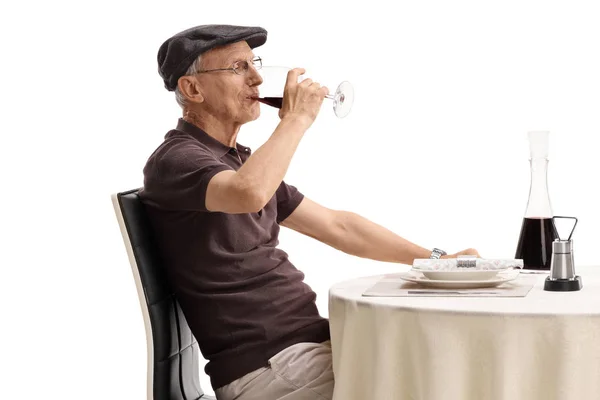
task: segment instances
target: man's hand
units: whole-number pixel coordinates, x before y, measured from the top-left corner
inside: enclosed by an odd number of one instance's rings
[[[472,255],[481,258],[481,257],[476,249],[470,248],[456,253],[443,256],[441,256],[442,259],[455,258],[460,255]]]
[[[323,86],[316,82],[314,82],[310,79],[306,79],[298,84],[298,77],[306,72],[301,68],[296,68],[289,71],[284,92],[282,108],[280,110],[279,115],[282,120],[289,117],[293,118],[296,117],[303,121],[309,126],[314,122],[320,110],[323,100],[329,91],[327,87]]]

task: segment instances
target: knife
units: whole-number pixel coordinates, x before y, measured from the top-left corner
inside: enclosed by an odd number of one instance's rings
[[[410,290],[409,289],[408,294],[497,294],[501,292],[485,291],[472,291],[474,292],[468,291],[439,291],[419,290]]]

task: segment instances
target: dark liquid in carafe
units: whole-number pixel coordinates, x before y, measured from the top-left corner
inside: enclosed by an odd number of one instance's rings
[[[515,257],[517,259],[523,259],[524,269],[549,270],[550,268],[552,252],[552,244],[554,240],[558,238],[558,233],[552,218],[524,218],[523,221]]]
[[[283,99],[282,97],[265,97],[263,98],[257,98],[258,101],[273,107],[280,108],[282,107],[282,103]]]

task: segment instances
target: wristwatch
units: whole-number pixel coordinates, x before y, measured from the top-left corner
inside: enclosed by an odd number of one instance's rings
[[[447,253],[443,250],[436,248],[434,248],[430,256],[430,259],[440,259],[442,255],[447,255]]]

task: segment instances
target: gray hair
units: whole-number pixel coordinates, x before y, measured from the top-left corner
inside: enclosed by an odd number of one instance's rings
[[[201,60],[202,56],[198,56],[194,62],[191,65],[183,76],[187,76],[195,74],[199,69],[200,71],[201,64]],[[186,108],[185,107],[186,100],[184,96],[180,91],[178,85],[175,89],[175,97],[177,102],[182,109]]]

